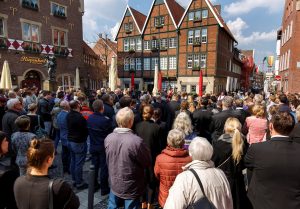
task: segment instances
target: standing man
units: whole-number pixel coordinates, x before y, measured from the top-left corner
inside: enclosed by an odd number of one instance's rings
[[[87,152],[87,138],[88,134],[87,123],[85,119],[80,112],[80,105],[78,101],[72,100],[69,104],[71,110],[66,117],[67,121],[68,135],[69,144],[71,155],[71,164],[70,169],[73,181],[75,181],[75,187],[79,190],[88,188],[88,184],[84,182],[83,177],[83,167],[85,160]]]
[[[272,117],[269,127],[271,136],[271,140],[265,142],[253,144],[250,147],[244,159],[245,166],[253,172],[248,191],[248,196],[252,204],[254,209],[281,209],[285,208],[292,209],[296,209],[300,208],[300,160],[300,144],[296,142],[293,142],[289,136],[294,127],[294,122],[292,116],[287,112],[279,112]]]
[[[109,199],[109,204],[108,209],[116,209],[123,206],[126,209],[136,209],[140,208],[140,197],[143,195],[145,186],[144,177],[144,170],[150,166],[151,166],[151,155],[149,150],[141,138],[134,134],[131,129],[134,122],[134,115],[131,109],[126,107],[118,111],[116,118],[118,126],[112,134],[108,135],[105,141],[105,148],[111,185],[111,189]]]
[[[87,121],[90,139],[90,153],[92,157],[92,163],[95,167],[95,191],[100,187],[102,196],[109,194],[110,189],[108,183],[108,171],[105,152],[104,141],[108,134],[112,133],[112,120],[108,117],[104,115],[104,109],[103,102],[97,98],[93,103],[94,114],[90,115]],[[101,169],[100,178],[100,186],[98,180],[99,169]]]
[[[50,91],[44,91],[43,94],[43,98],[39,100],[38,105],[38,109],[37,113],[41,116],[44,122],[45,129],[47,132],[49,137],[50,135],[51,130],[52,118],[51,114],[52,108],[50,102],[52,96]]]

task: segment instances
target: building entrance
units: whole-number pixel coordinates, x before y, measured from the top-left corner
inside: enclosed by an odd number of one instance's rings
[[[25,78],[22,82],[21,84],[22,88],[30,88],[35,87],[39,89],[40,91],[41,87],[41,78],[39,72],[32,70],[28,72],[27,72],[25,76]]]

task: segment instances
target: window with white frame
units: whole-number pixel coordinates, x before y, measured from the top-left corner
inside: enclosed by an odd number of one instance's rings
[[[201,39],[202,43],[207,43],[207,28],[203,28],[202,31],[202,35]]]
[[[196,44],[200,44],[201,43],[200,40],[201,33],[200,30],[196,30],[194,31],[195,37],[194,36],[195,40],[194,38]]]
[[[52,15],[62,17],[66,17],[67,15],[67,7],[53,2],[51,2],[51,11]]]
[[[154,23],[155,27],[163,26],[165,22],[164,16],[158,16],[160,17],[155,17],[154,19]]]
[[[141,70],[142,65],[141,58],[136,58],[136,70]]]
[[[197,11],[193,14],[195,14],[194,19],[195,20],[200,20],[201,18],[201,11]]]
[[[130,39],[130,50],[135,50],[135,39]]]
[[[177,59],[174,55],[174,57],[169,57],[169,69],[173,70],[177,68]]]
[[[136,49],[137,51],[141,51],[142,49],[142,42],[141,38],[137,38],[136,41]]]
[[[129,50],[129,40],[127,39],[123,39],[124,47],[124,52],[128,52]]]
[[[189,30],[188,33],[188,44],[193,44],[194,32],[193,30]]]
[[[194,67],[196,68],[200,67],[200,55],[198,54],[194,54]]]
[[[160,69],[163,70],[167,70],[168,66],[168,58],[166,57],[161,57],[160,60]]]
[[[129,31],[129,24],[128,23],[124,23],[124,29],[125,31]]]
[[[202,10],[202,18],[205,19],[203,18],[208,18],[208,10],[206,9],[204,10]]]
[[[144,70],[150,70],[150,65],[151,59],[149,58],[144,58]]]
[[[189,21],[193,21],[194,19],[194,12],[189,12],[188,19]]]
[[[160,48],[162,49],[166,49],[168,46],[168,39],[161,39],[160,42]]]
[[[22,30],[23,40],[26,41],[34,42],[39,43],[40,41],[40,29],[39,25],[27,22],[23,22],[22,25]]]
[[[159,64],[158,61],[159,60],[158,57],[153,57],[151,60],[151,70],[155,70],[155,66]]]
[[[128,22],[129,31],[133,31],[133,23],[131,21],[129,24]]]
[[[55,29],[51,30],[53,31],[53,45],[56,46],[66,47],[67,45],[67,32],[59,29]]]
[[[130,59],[126,58],[124,60],[124,71],[129,71],[129,60]]]
[[[144,50],[150,50],[150,41],[144,41]]]
[[[187,68],[192,68],[193,66],[193,55],[189,54],[191,55],[188,55],[187,60]]]
[[[174,38],[170,38],[169,41],[169,48],[176,48],[177,47],[177,43],[176,40],[178,39]]]
[[[201,61],[200,66],[201,68],[205,68],[206,67],[207,59],[207,55],[205,54],[201,54]]]
[[[130,70],[135,70],[135,58],[130,58]]]
[[[5,29],[6,31],[5,24],[5,19],[1,17],[0,18],[0,37],[5,37],[6,35]]]
[[[158,40],[155,39],[151,41],[153,42],[151,43],[152,45],[152,49],[158,49]]]

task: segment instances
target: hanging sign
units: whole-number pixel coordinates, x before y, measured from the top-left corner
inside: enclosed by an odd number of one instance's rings
[[[40,65],[46,64],[47,60],[48,59],[37,57],[33,57],[23,56],[20,58],[20,62],[27,62],[31,64],[35,64]]]

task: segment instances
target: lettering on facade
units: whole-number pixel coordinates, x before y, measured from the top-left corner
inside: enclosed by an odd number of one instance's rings
[[[20,62],[27,62],[31,64],[35,64],[39,65],[46,64],[47,60],[45,58],[33,57],[22,56],[20,60]]]

